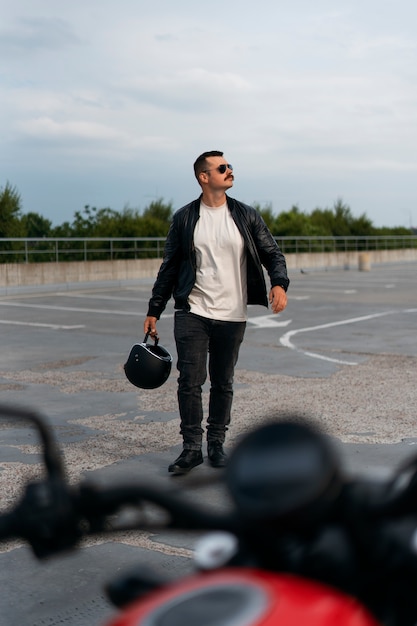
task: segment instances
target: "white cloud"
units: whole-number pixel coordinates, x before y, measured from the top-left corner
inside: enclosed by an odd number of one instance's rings
[[[376,224],[397,224],[400,204],[416,211],[417,73],[417,7],[412,0],[353,0],[340,8],[328,0],[306,1],[260,0],[252,6],[233,0],[199,5],[187,0],[178,5],[168,0],[143,5],[132,0],[75,0],[64,5],[48,0],[38,0],[36,13],[30,0],[4,6],[0,35],[0,129],[5,149],[2,165],[3,176],[19,187],[27,210],[36,210],[57,221],[71,218],[75,210],[87,203],[118,207],[148,194],[150,189],[180,205],[197,192],[191,168],[195,155],[208,148],[224,149],[230,161],[237,163],[235,194],[243,193],[248,201],[269,198],[276,209],[285,210],[297,201],[306,207],[325,205],[340,196],[359,213],[366,212]],[[57,182],[54,193],[44,193],[52,171]],[[98,199],[84,197],[87,188]]]
[[[0,50],[2,54],[21,55],[28,53],[32,55],[41,50],[60,50],[67,46],[79,43],[79,39],[72,30],[69,23],[59,18],[52,18],[46,17],[42,18],[29,16],[17,18],[10,26],[2,29],[2,33],[0,41]]]
[[[23,122],[19,125],[20,130],[32,137],[38,137],[43,140],[48,139],[64,140],[69,139],[76,142],[79,139],[108,140],[120,140],[121,134],[114,129],[96,123],[79,121],[66,121],[60,123],[48,117],[42,117]]]

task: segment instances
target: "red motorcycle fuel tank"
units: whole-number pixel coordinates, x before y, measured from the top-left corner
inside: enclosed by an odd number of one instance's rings
[[[291,575],[281,574],[254,569],[230,569],[198,574],[153,592],[129,606],[106,626],[328,626],[380,626],[370,613],[355,599],[322,584]]]

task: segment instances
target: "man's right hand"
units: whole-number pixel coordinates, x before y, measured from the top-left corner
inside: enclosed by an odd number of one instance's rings
[[[156,328],[157,318],[152,316],[147,316],[144,323],[144,331],[145,335],[148,334],[152,337],[158,336],[157,335],[157,330]]]

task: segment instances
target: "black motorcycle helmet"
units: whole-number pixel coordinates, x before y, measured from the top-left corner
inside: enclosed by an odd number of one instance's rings
[[[135,344],[131,350],[128,359],[124,365],[124,369],[126,376],[131,383],[137,387],[144,389],[154,389],[160,387],[168,378],[171,372],[172,358],[171,354],[163,347],[158,345],[159,339],[156,335],[154,338],[154,345],[146,344],[149,333],[144,336],[143,343]]]

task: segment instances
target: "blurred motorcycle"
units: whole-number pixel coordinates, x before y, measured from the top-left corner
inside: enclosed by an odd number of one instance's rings
[[[285,420],[267,423],[244,436],[235,447],[221,477],[230,499],[228,511],[217,511],[198,505],[186,496],[186,487],[179,492],[165,486],[131,482],[105,487],[89,480],[71,486],[67,480],[62,455],[48,421],[36,412],[0,404],[0,419],[24,420],[36,427],[41,443],[45,478],[28,483],[20,500],[8,511],[0,515],[0,541],[22,538],[40,559],[77,547],[83,536],[119,533],[131,529],[146,530],[202,531],[194,552],[195,571],[181,580],[173,581],[141,564],[111,582],[105,591],[120,613],[107,626],[292,626],[303,624],[314,626],[411,626],[417,622],[417,458],[406,464],[393,477],[383,480],[355,478],[344,475],[331,441],[312,424],[292,416]]]

